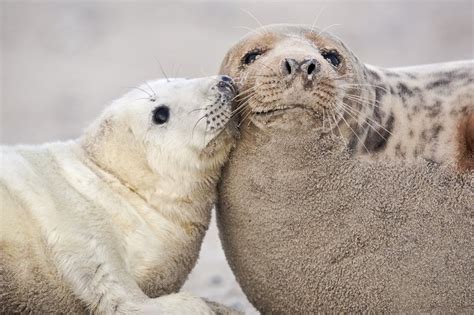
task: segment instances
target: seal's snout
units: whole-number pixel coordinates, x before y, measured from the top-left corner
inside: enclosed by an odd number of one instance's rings
[[[233,80],[230,76],[224,75],[222,75],[218,77],[219,82],[218,80],[217,87],[218,91],[230,97],[234,97],[237,93],[237,90]]]
[[[313,58],[306,58],[301,60],[297,60],[292,58],[284,58],[280,64],[280,71],[283,78],[287,80],[293,80],[297,75],[301,75],[303,82],[303,84],[307,84],[314,80],[321,67],[320,62]]]
[[[219,131],[226,127],[232,116],[232,104],[238,92],[232,77],[225,75],[221,75],[213,78],[211,89],[214,100],[214,102],[205,108],[206,112],[205,117],[207,117],[206,122],[207,126],[206,130],[211,131]]]

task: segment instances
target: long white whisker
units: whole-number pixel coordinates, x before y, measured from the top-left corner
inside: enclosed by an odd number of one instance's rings
[[[342,105],[343,105],[345,109],[352,111],[353,114],[356,115],[362,115],[363,113],[351,107],[350,105],[343,102],[342,101]],[[369,117],[364,117],[367,119],[371,122],[372,122],[385,131],[391,135],[393,134],[382,125]],[[373,126],[369,124],[369,126],[381,136],[383,137]],[[355,117],[353,116],[353,118],[357,118]]]
[[[350,129],[357,138],[359,142],[363,145],[367,152],[368,154],[369,152],[369,150],[368,149],[357,134],[346,120],[343,116],[343,115],[340,116],[341,118]]]
[[[268,33],[265,29],[263,24],[249,11],[245,9],[242,9],[240,10],[247,14],[253,19],[255,20],[262,30],[263,31],[266,33]]]

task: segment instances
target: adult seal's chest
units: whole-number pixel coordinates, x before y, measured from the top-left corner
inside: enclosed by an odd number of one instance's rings
[[[419,164],[364,162],[356,161],[345,151],[343,143],[328,136],[323,138],[311,129],[297,132],[282,129],[252,134],[243,133],[242,138],[224,171],[218,194],[217,220],[226,256],[238,282],[251,302],[263,313],[349,312],[370,311],[400,312],[436,310],[442,312],[469,308],[468,295],[472,274],[467,241],[472,234],[472,227],[468,220],[474,182],[471,174],[455,175],[449,170],[428,162]]]

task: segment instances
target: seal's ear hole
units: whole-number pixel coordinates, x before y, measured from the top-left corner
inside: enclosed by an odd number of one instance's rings
[[[168,122],[170,115],[170,111],[168,106],[164,105],[160,105],[153,110],[152,114],[152,118],[154,123],[160,125],[165,123]]]
[[[333,51],[322,52],[321,55],[333,66],[337,68],[339,66],[341,62],[341,58],[338,52],[333,50]]]

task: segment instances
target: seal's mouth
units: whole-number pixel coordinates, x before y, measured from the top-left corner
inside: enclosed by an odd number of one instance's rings
[[[290,104],[292,105],[287,105],[270,108],[258,108],[252,109],[252,113],[257,117],[262,118],[270,118],[297,111],[301,113],[301,110],[307,110],[313,112],[313,111],[308,108],[308,107],[301,104]]]
[[[251,111],[256,115],[264,117],[269,116],[271,116],[275,114],[282,113],[290,109],[294,108],[295,107],[285,106],[283,107],[274,108],[262,109],[263,110],[256,109]]]

